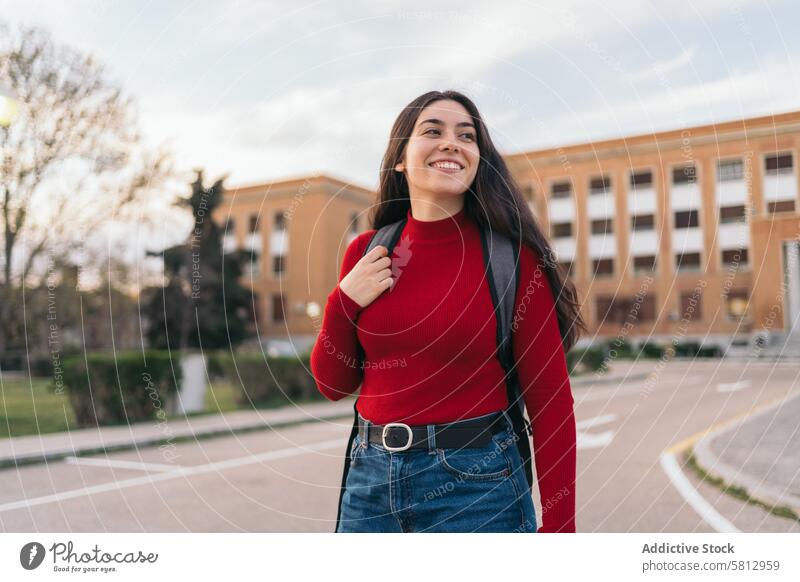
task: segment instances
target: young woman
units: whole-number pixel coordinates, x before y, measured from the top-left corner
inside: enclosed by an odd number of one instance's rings
[[[362,387],[357,404],[359,431],[350,450],[350,466],[341,503],[339,532],[575,532],[576,429],[565,355],[584,327],[574,288],[552,260],[551,249],[495,146],[474,103],[459,91],[431,92],[422,94],[403,109],[393,126],[381,170],[379,198],[373,212],[371,229],[354,239],[346,250],[338,285],[328,297],[320,333],[311,355],[312,370],[320,392],[334,402]],[[496,320],[485,269],[480,228],[484,225],[508,236],[519,250],[520,273],[515,298],[513,352],[522,395],[532,425],[536,473],[543,511],[543,524],[539,527],[509,414],[504,371],[497,357]],[[381,245],[363,255],[377,229],[405,218],[406,222],[391,259]],[[363,349],[363,362],[359,360],[359,343]]]

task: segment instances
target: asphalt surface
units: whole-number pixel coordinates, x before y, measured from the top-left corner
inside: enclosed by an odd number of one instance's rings
[[[578,433],[577,529],[582,532],[800,532],[800,521],[778,516],[726,494],[702,480],[686,465],[684,452],[719,427],[741,426],[726,443],[712,441],[711,450],[722,459],[768,476],[771,489],[793,491],[797,482],[796,441],[798,407],[791,398],[800,394],[798,362],[697,360],[660,363],[652,361],[614,367],[614,379],[583,380],[573,385]],[[0,532],[174,532],[195,531],[328,532],[333,531],[344,450],[352,419],[345,417],[177,443],[169,448],[150,446],[103,454],[69,457],[0,470]],[[782,414],[754,414],[775,405]],[[538,521],[542,524],[538,490],[534,490]]]

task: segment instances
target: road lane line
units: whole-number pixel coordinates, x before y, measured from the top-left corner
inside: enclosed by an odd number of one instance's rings
[[[717,531],[723,533],[736,533],[741,531],[716,511],[712,505],[706,501],[692,485],[681,470],[674,453],[670,451],[664,451],[660,457],[661,466],[674,486],[692,508],[699,514],[702,519]]]
[[[82,465],[116,469],[137,470],[161,472],[180,471],[186,467],[178,465],[138,462],[113,459],[98,459],[86,457],[79,457],[69,456],[64,458],[65,463],[76,465]]]
[[[337,448],[345,449],[346,439],[338,438],[305,445],[284,449],[203,465],[189,467],[171,472],[164,472],[107,483],[28,499],[0,504],[0,513],[63,501],[106,492],[196,475],[215,472],[224,469],[249,465],[268,460],[297,456],[309,452]]]

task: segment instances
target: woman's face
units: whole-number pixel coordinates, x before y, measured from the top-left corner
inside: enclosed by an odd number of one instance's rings
[[[412,195],[423,194],[445,196],[454,196],[463,194],[472,183],[476,175],[480,158],[476,130],[471,117],[462,104],[452,100],[442,100],[431,103],[423,109],[418,117],[406,146],[402,162],[397,165],[394,169],[404,172]]]

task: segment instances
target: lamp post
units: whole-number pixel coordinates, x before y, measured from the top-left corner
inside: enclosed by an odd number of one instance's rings
[[[18,112],[18,102],[13,92],[4,84],[0,82],[0,127],[6,127],[10,125],[16,117]]]

